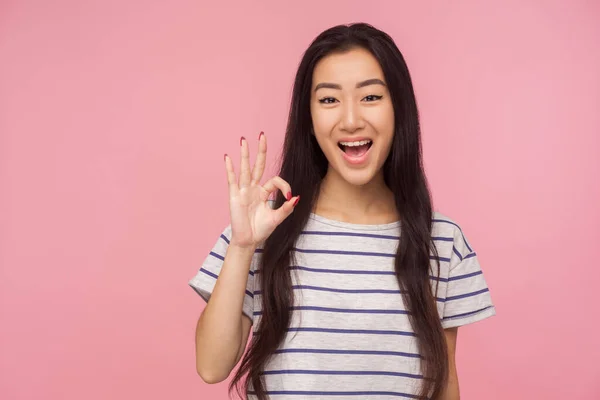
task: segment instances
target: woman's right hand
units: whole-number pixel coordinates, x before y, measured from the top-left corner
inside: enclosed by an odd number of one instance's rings
[[[247,140],[243,136],[240,140],[241,150],[241,158],[239,182],[237,181],[232,162],[229,156],[225,153],[225,160],[229,189],[230,214],[232,233],[230,245],[246,248],[255,248],[270,235],[281,222],[291,214],[300,197],[293,197],[290,185],[278,176],[273,177],[262,186],[260,182],[265,168],[267,144],[265,135],[261,132],[259,136],[259,151],[252,171],[250,170],[249,151]],[[279,189],[288,200],[279,209],[272,209],[268,203],[270,194]]]

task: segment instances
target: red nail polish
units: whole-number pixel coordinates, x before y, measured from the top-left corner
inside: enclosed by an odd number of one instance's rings
[[[259,135],[259,141],[261,139],[264,134],[265,133],[261,131]]]
[[[224,160],[226,160],[227,156],[227,154],[224,154]]]
[[[242,143],[245,139],[246,138],[242,136],[240,139],[240,145],[241,147]]]
[[[290,192],[288,192],[286,196],[286,199],[289,201],[292,197],[292,193]]]
[[[295,206],[298,204],[300,197],[301,196],[298,196],[294,203],[294,207]]]

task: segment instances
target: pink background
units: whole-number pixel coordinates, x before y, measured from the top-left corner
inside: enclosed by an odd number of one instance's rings
[[[194,372],[194,326],[204,303],[187,284],[228,220],[227,193],[222,162],[223,153],[237,154],[239,136],[255,137],[263,129],[269,136],[272,162],[282,141],[293,76],[303,50],[320,31],[339,23],[366,21],[389,32],[405,55],[412,73],[422,116],[426,165],[438,209],[460,222],[478,253],[499,312],[496,317],[460,330],[457,358],[463,399],[600,399],[600,347],[597,342],[599,265],[596,247],[600,238],[600,3],[596,1],[474,1],[306,2],[110,1],[14,1],[2,1],[0,12],[0,399],[227,399],[226,384],[206,386]]]

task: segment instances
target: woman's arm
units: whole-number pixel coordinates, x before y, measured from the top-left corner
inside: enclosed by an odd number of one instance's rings
[[[207,304],[198,321],[196,331],[196,366],[198,373],[206,383],[217,383],[226,379],[241,357],[247,344],[251,323],[250,319],[242,314],[243,304],[250,267],[255,248],[243,249],[230,245],[224,258],[224,262],[210,299]]]
[[[443,400],[460,400],[459,385],[456,367],[455,357],[458,327],[446,329],[444,331],[448,349],[449,373],[447,385],[440,399]]]

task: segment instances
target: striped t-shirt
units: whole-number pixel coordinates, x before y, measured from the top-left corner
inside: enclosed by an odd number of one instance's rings
[[[394,272],[394,259],[398,243],[401,222],[378,225],[360,225],[336,221],[312,214],[295,247],[295,262],[290,268],[295,299],[291,321],[285,340],[266,366],[264,375],[270,399],[316,399],[325,400],[345,398],[372,399],[413,398],[422,380],[417,344]],[[438,281],[437,306],[443,328],[462,326],[495,315],[495,309],[475,252],[456,223],[435,212],[432,236],[440,262],[440,277],[432,255],[432,291]],[[197,274],[188,282],[207,302],[220,271],[232,231],[227,226]],[[253,257],[242,311],[251,318],[255,329],[261,317],[260,273],[257,269],[261,255],[260,248]]]

